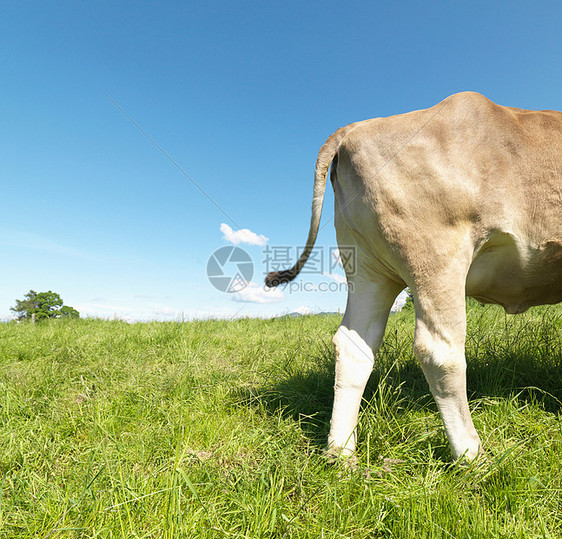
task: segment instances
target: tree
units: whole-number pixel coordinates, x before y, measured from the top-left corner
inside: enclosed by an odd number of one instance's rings
[[[65,317],[63,318],[78,318],[80,313],[70,306],[63,306],[63,301],[59,295],[51,291],[38,293],[31,289],[25,296],[23,300],[16,300],[16,306],[11,308],[17,315],[17,320],[31,319],[34,314],[36,320]]]
[[[408,296],[404,305],[402,309],[405,312],[409,311],[413,311],[415,310],[414,305],[414,300],[412,291],[408,288],[407,291]]]
[[[67,306],[63,306],[60,310],[60,317],[65,318],[79,318],[79,312],[75,309],[73,307]]]

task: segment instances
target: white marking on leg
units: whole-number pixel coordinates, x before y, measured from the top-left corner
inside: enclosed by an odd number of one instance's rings
[[[334,455],[349,455],[354,452],[356,444],[356,429],[359,410],[364,390],[373,368],[374,357],[383,337],[390,309],[401,288],[398,284],[385,281],[377,282],[356,280],[353,289],[349,293],[345,316],[333,339],[336,355],[334,404],[328,441],[328,453]]]
[[[464,341],[453,344],[434,331],[429,331],[423,322],[418,320],[416,331],[415,353],[419,360],[439,410],[451,448],[454,460],[462,458],[469,460],[476,458],[481,452],[481,442],[473,424],[468,404],[466,390],[466,364],[464,354]]]
[[[333,340],[336,352],[335,385],[334,401],[328,445],[329,451],[344,455],[348,455],[354,452],[356,443],[356,427],[360,405],[365,386],[372,371],[374,360],[374,355],[370,347],[360,336],[356,331],[341,326],[336,333]]]

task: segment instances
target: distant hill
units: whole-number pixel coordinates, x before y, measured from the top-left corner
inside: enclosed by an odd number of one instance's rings
[[[343,313],[333,312],[307,313],[293,312],[292,312],[290,313],[278,316],[275,318],[293,318],[305,316],[329,316],[338,315],[343,316]]]

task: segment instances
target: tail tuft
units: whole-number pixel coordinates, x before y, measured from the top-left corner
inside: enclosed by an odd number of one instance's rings
[[[265,281],[265,285],[270,288],[273,288],[282,284],[287,283],[291,281],[296,277],[298,272],[295,272],[293,268],[287,270],[271,272],[266,275]]]

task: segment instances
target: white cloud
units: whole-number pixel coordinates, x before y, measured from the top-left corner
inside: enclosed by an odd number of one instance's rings
[[[262,304],[267,303],[272,303],[281,301],[285,298],[282,292],[279,288],[266,288],[265,285],[259,285],[251,281],[244,289],[232,295],[232,300],[237,302],[256,303]]]
[[[307,315],[312,314],[313,310],[306,306],[301,306],[293,310],[293,312],[303,315]]]
[[[93,300],[73,304],[82,317],[99,317],[109,319],[115,318],[129,322],[157,320],[174,320],[178,318],[180,314],[178,310],[166,304],[144,301],[135,296],[131,297],[119,297],[110,299],[107,301],[102,298],[97,298]]]
[[[89,260],[97,260],[97,257],[85,252],[69,247],[61,245],[46,237],[33,233],[28,233],[16,231],[11,231],[4,229],[0,229],[0,245],[5,245],[20,248],[34,250],[44,251],[58,255],[66,256]]]
[[[321,274],[327,277],[340,284],[344,284],[348,281],[347,280],[345,276],[337,273],[330,273],[324,272]]]
[[[226,223],[222,223],[219,228],[223,234],[223,238],[227,241],[235,245],[242,243],[252,245],[265,246],[269,240],[266,236],[257,234],[247,229],[242,229],[235,231],[228,225]]]
[[[154,308],[153,312],[156,316],[167,317],[176,316],[176,312],[175,310],[171,308],[166,306],[164,306],[160,307]]]

